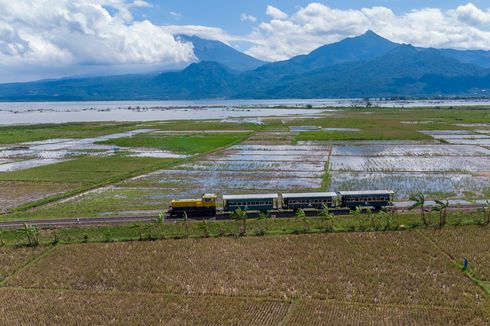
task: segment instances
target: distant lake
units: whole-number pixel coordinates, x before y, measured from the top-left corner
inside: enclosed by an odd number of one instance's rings
[[[317,108],[323,108],[365,106],[365,101],[357,99],[332,99],[304,100],[298,99],[296,100],[214,100],[192,101],[129,101],[67,102],[0,102],[0,125],[47,123],[83,122],[98,121],[151,121],[158,120],[223,119],[245,117],[283,116],[294,114],[318,114],[324,110],[306,109],[306,105],[311,105]],[[376,106],[402,108],[440,106],[461,106],[490,105],[490,100],[413,100],[409,101],[370,101]]]

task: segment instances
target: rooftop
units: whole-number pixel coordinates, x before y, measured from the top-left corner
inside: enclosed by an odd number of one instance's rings
[[[390,195],[394,195],[394,191],[388,190],[367,190],[365,191],[342,191],[338,192],[341,196],[350,195],[384,195],[388,194]]]
[[[276,199],[278,198],[278,194],[248,194],[244,195],[223,195],[223,200],[229,200],[248,199]]]
[[[297,198],[316,197],[320,198],[327,197],[337,197],[337,194],[334,192],[313,192],[309,193],[286,193],[282,194],[282,197],[285,198]]]

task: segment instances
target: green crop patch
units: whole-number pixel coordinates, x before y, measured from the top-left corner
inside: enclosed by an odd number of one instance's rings
[[[0,144],[15,144],[23,142],[39,141],[56,138],[80,138],[95,137],[115,133],[122,132],[134,129],[135,123],[93,122],[95,123],[77,123],[55,124],[26,125],[18,126],[8,126],[0,127]]]
[[[179,153],[192,154],[205,153],[243,140],[251,134],[249,133],[235,133],[231,134],[221,133],[213,134],[195,133],[197,134],[185,135],[172,135],[160,134],[139,135],[132,137],[123,138],[105,141],[101,144],[111,144],[123,147],[140,147],[155,148]]]
[[[89,184],[93,183],[97,183],[129,172],[147,168],[161,164],[162,166],[166,163],[172,162],[175,160],[148,158],[141,158],[121,156],[112,156],[108,157],[84,157],[55,164],[23,170],[16,171],[0,174],[0,180],[7,181],[25,181],[48,182],[79,183]]]

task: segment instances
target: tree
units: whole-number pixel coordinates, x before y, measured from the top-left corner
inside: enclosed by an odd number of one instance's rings
[[[188,216],[186,212],[184,211],[182,220],[184,228],[184,237],[187,238],[189,237],[189,231],[188,220]]]
[[[247,212],[239,207],[232,213],[231,218],[239,223],[239,231],[237,235],[242,236],[246,235],[247,231]]]
[[[478,212],[482,213],[482,219],[478,216],[476,220],[475,221],[478,225],[487,226],[490,224],[490,201],[486,201],[483,207],[478,208]]]
[[[26,223],[24,223],[24,227],[21,229],[17,230],[17,233],[18,237],[21,237],[28,240],[28,245],[32,247],[40,245],[39,244],[39,231],[37,228]]]
[[[161,238],[165,238],[164,229],[163,231],[163,226],[165,221],[166,215],[164,212],[160,212],[158,216],[154,219],[154,223],[159,225],[160,230],[160,234]]]
[[[142,241],[143,239],[144,232],[144,228],[142,224],[138,223],[135,223],[131,225],[131,228],[136,230],[139,236],[139,240]]]
[[[334,231],[334,221],[335,217],[334,215],[330,213],[329,207],[324,203],[323,202],[322,208],[319,214],[319,215],[322,219],[326,221],[326,225],[325,230],[326,232],[330,232]]]
[[[208,222],[204,217],[199,225],[199,228],[202,232],[202,237],[204,238],[208,238],[209,236],[209,227]]]
[[[420,192],[418,193],[410,196],[409,198],[410,200],[415,202],[411,207],[410,205],[409,210],[412,210],[418,208],[420,209],[420,213],[422,221],[422,223],[426,226],[428,226],[428,222],[426,218],[425,211],[426,213],[425,204],[425,200],[426,202],[425,195]]]
[[[433,210],[439,212],[439,228],[441,228],[444,226],[445,226],[447,218],[447,209],[449,206],[449,202],[447,201],[435,200],[436,205],[433,208]]]
[[[295,217],[303,222],[303,233],[307,233],[309,230],[309,226],[307,218],[304,210],[302,209],[297,209],[296,212]]]
[[[259,212],[259,216],[258,216],[257,220],[259,223],[259,228],[256,232],[255,231],[256,235],[262,236],[265,235],[268,231],[267,225],[267,221],[270,217],[270,214],[267,212]]]
[[[154,219],[154,223],[159,224],[163,224],[165,221],[166,214],[164,212],[160,212],[158,216]]]

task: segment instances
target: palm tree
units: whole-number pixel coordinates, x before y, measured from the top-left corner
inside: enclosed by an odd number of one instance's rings
[[[203,233],[203,238],[208,238],[209,236],[209,228],[208,221],[204,218],[203,217],[201,224],[200,222],[199,228]]]
[[[334,215],[330,213],[329,207],[324,203],[323,202],[322,208],[319,214],[319,216],[327,222],[327,224],[325,230],[326,232],[330,232],[334,231],[334,221],[335,217]]]
[[[186,212],[184,211],[183,215],[183,219],[182,219],[184,227],[184,237],[187,238],[189,237],[189,233],[188,220],[188,216]]]
[[[446,224],[447,214],[447,208],[449,207],[449,203],[447,200],[443,202],[444,201],[439,200],[435,200],[436,206],[433,207],[433,210],[439,212],[439,228],[441,228]]]
[[[304,210],[302,209],[297,209],[296,212],[295,217],[303,222],[303,233],[307,233],[309,231],[309,227],[306,215]]]
[[[484,225],[488,226],[490,223],[490,201],[487,200],[485,203],[487,204],[483,207],[484,217],[485,215]]]
[[[410,196],[409,198],[410,200],[415,202],[411,207],[410,205],[409,210],[412,210],[416,208],[420,208],[420,212],[422,221],[425,226],[427,226],[428,222],[425,215],[426,210],[425,209],[425,203],[426,199],[424,194],[420,192],[418,193]]]
[[[21,229],[17,230],[17,233],[18,237],[27,238],[28,242],[28,245],[32,247],[40,245],[39,244],[39,231],[37,228],[26,223],[24,223],[24,227]]]
[[[166,215],[164,212],[160,212],[158,216],[154,219],[154,223],[159,225],[160,230],[160,234],[161,238],[165,239],[164,229],[163,231],[163,226],[165,221]]]
[[[259,222],[259,228],[256,232],[256,235],[260,235],[261,236],[265,235],[268,231],[267,226],[267,221],[270,217],[270,214],[267,212],[259,212],[259,215],[257,219]]]
[[[139,236],[139,240],[142,241],[143,239],[144,228],[142,224],[138,223],[135,223],[131,225],[131,228],[136,230]]]
[[[165,218],[166,216],[164,212],[160,212],[158,216],[154,219],[154,222],[157,224],[163,224],[165,222]]]
[[[231,216],[231,218],[237,221],[239,225],[239,236],[243,236],[246,235],[247,231],[247,212],[239,207],[235,210]]]

